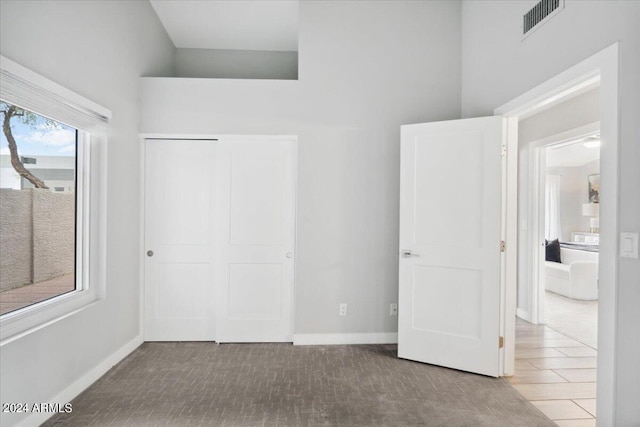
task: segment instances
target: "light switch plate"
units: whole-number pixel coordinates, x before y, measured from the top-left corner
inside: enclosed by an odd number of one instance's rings
[[[639,257],[638,249],[639,243],[639,234],[637,233],[622,232],[620,235],[620,256],[625,258],[629,258],[638,259]]]

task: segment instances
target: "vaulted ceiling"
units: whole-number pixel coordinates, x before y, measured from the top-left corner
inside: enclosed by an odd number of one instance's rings
[[[222,49],[277,51],[298,51],[298,0],[149,0],[174,44],[178,48]]]

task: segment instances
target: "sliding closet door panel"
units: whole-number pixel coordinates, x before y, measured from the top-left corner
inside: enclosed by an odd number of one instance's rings
[[[145,196],[145,296],[144,301],[145,341],[195,341],[215,339],[215,291],[212,266],[213,255],[214,209],[214,141],[172,140],[146,140]]]
[[[268,145],[247,146],[243,144],[231,152],[230,167],[230,208],[229,243],[233,246],[277,246],[283,244],[283,219],[285,191],[283,166],[286,159],[286,153],[282,147]]]
[[[284,342],[292,340],[293,271],[295,192],[295,141],[265,139],[263,140],[221,141],[217,148],[217,195],[218,217],[217,228],[218,242],[216,278],[218,299],[217,310],[217,338],[219,342]]]
[[[242,263],[242,264],[229,264],[229,293],[228,297],[229,319],[236,320],[280,320],[283,315],[283,269],[281,264],[258,264]]]

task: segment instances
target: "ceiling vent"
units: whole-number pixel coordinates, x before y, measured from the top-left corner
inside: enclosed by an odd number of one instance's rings
[[[541,0],[523,16],[523,38],[525,38],[542,25],[558,13],[564,8],[564,0]]]

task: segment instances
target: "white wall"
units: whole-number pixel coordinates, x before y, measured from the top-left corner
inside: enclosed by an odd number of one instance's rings
[[[21,189],[21,183],[22,179],[18,173],[11,167],[0,167],[0,188]]]
[[[175,65],[175,77],[204,78],[230,78],[279,79],[294,80],[298,78],[298,52],[275,51],[238,50],[216,49],[197,49],[177,48],[176,52]]]
[[[640,133],[640,64],[640,28],[636,24],[640,17],[640,2],[628,1],[567,1],[565,9],[524,41],[520,38],[522,15],[536,2],[502,1],[463,1],[462,12],[463,41],[462,110],[465,117],[491,114],[499,106],[618,41],[620,58],[619,87],[620,118],[619,163],[619,223],[621,231],[640,232],[640,162],[640,145],[638,141]],[[640,320],[640,260],[622,259],[618,260],[617,307],[617,335],[614,339],[616,349],[615,414],[616,425],[623,426],[637,425],[640,420],[640,408],[637,404],[637,398],[640,394],[640,365],[637,361],[640,353],[640,335],[637,330]],[[613,418],[599,413],[603,425],[609,425]],[[601,283],[601,286],[615,286],[615,283]]]
[[[397,301],[398,254],[399,140],[401,124],[458,118],[460,94],[460,6],[458,2],[362,1],[327,2],[306,1],[300,3],[299,28],[299,81],[171,79],[142,78],[142,131],[150,133],[209,134],[291,134],[299,136],[295,330],[296,334],[387,332],[397,332],[397,317],[389,316],[389,304]],[[339,303],[349,303],[349,316],[338,317]]]
[[[582,215],[582,205],[589,202],[588,197],[588,175],[599,174],[599,161],[594,161],[579,167],[548,167],[546,171],[547,175],[557,175],[561,177],[560,190],[560,216],[562,237],[561,240],[567,241],[571,241],[572,236],[572,232],[589,232],[590,226],[590,218]]]
[[[140,260],[139,233],[140,167],[138,77],[145,74],[172,75],[174,48],[148,2],[134,1],[123,2],[103,1],[80,2],[72,1],[23,2],[2,0],[0,7],[0,54],[110,109],[113,114],[109,135],[107,271],[106,300],[0,347],[0,389],[3,402],[50,402],[57,395],[139,335]],[[4,426],[14,425],[23,416],[3,413],[0,423]]]
[[[64,187],[63,191],[67,193],[75,191],[75,184],[74,177],[76,165],[76,157],[75,156],[27,156],[36,159],[36,164],[28,164],[28,169],[32,171],[39,170],[35,175],[42,179],[49,188],[54,191],[56,187]],[[0,157],[0,188],[10,188],[14,189],[29,188],[33,188],[33,185],[28,181],[20,177],[11,164],[11,156],[2,154]]]

